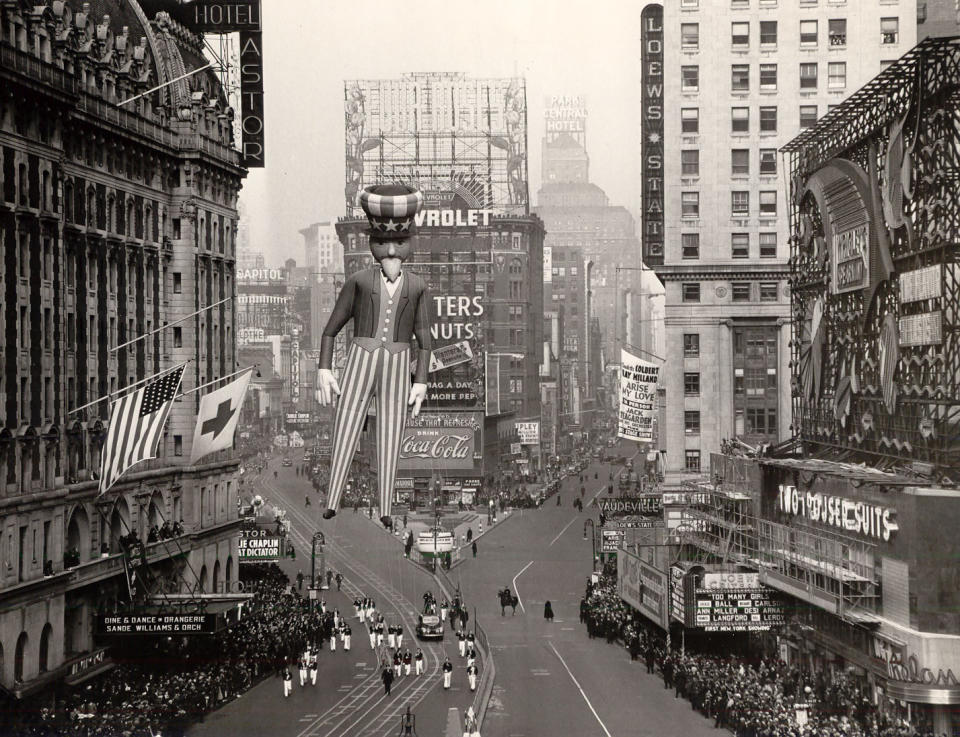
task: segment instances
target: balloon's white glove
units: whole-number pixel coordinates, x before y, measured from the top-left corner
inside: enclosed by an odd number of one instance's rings
[[[332,369],[319,369],[317,380],[317,399],[323,407],[331,404],[335,396],[339,396],[341,391]]]
[[[413,383],[411,387],[408,404],[412,406],[412,416],[415,417],[419,414],[422,403],[426,396],[427,385],[423,383]]]

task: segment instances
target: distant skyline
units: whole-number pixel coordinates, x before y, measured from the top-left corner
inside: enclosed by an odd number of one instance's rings
[[[480,7],[454,6],[447,0],[424,0],[411,7],[366,0],[343,5],[305,0],[266,0],[263,5],[266,151],[266,168],[251,170],[240,195],[250,216],[250,246],[264,253],[268,266],[280,266],[288,257],[303,262],[301,228],[318,221],[343,216],[344,154],[343,84],[350,79],[397,78],[408,72],[461,72],[472,78],[524,76],[527,95],[530,202],[535,206],[540,182],[541,140],[544,134],[544,99],[554,95],[585,95],[588,109],[587,136],[591,181],[605,190],[611,204],[626,206],[637,218],[640,201],[640,14],[645,4],[621,0],[600,0],[586,14],[581,3],[538,0],[491,0]]]

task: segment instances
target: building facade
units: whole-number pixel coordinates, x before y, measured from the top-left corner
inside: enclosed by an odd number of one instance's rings
[[[244,173],[232,137],[231,114],[215,76],[210,71],[176,82],[120,108],[117,103],[204,64],[202,39],[160,12],[150,21],[136,0],[112,4],[110,15],[95,16],[81,3],[5,3],[0,12],[0,250],[3,254],[0,345],[4,366],[0,383],[0,498],[0,686],[20,698],[66,677],[74,683],[86,674],[84,656],[97,651],[94,617],[121,609],[129,601],[118,538],[135,530],[143,541],[152,526],[180,522],[184,532],[169,545],[147,544],[145,556],[166,591],[229,591],[237,578],[236,464],[228,450],[188,468],[199,394],[175,401],[156,459],[138,465],[101,498],[96,480],[108,416],[107,396],[157,372],[188,361],[181,388],[187,391],[236,370],[234,307],[230,301],[128,347],[120,345],[235,294],[236,201]]]
[[[683,369],[665,374],[667,465],[670,471],[706,472],[710,451],[719,449],[722,439],[739,438],[753,447],[791,437],[790,377],[787,199],[778,148],[817,120],[914,44],[917,31],[916,4],[883,0],[856,2],[801,1],[788,7],[763,0],[734,0],[728,4],[686,0],[663,5],[663,124],[664,258],[657,272],[666,289],[665,326],[667,364]]]

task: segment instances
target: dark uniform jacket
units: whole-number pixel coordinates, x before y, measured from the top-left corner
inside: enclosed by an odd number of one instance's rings
[[[377,266],[360,271],[348,278],[341,289],[334,308],[322,335],[319,369],[331,369],[334,345],[336,336],[349,320],[353,319],[354,336],[360,338],[375,339],[381,298],[388,298],[388,293],[382,288],[381,269]],[[425,279],[404,269],[400,286],[393,298],[396,308],[394,312],[392,344],[384,346],[396,352],[398,344],[410,344],[413,336],[417,338],[418,347],[415,383],[427,383],[431,346],[430,323],[428,298]]]

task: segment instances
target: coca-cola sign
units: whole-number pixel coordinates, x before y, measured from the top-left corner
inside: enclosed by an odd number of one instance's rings
[[[478,412],[425,412],[414,418],[408,418],[400,446],[399,470],[463,469],[468,470],[481,468],[483,415]]]

